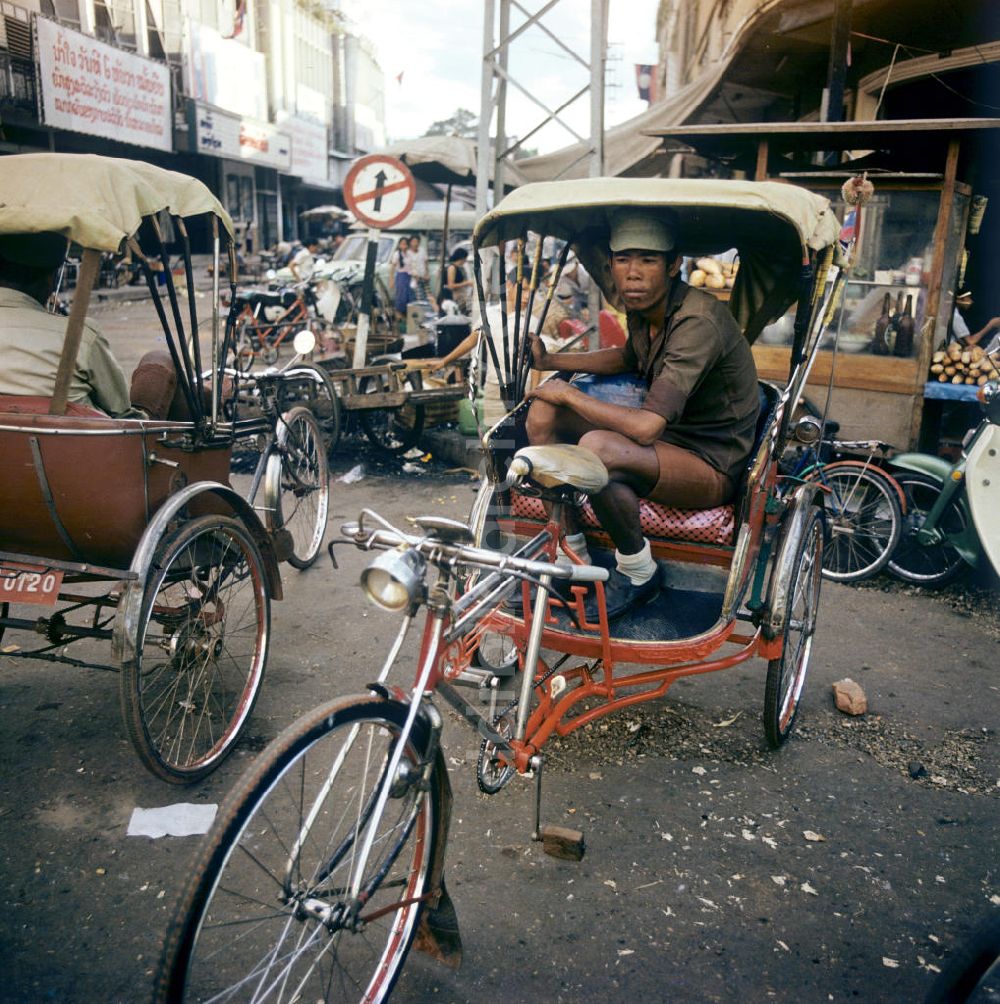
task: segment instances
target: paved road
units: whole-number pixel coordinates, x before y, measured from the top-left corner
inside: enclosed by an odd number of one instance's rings
[[[682,1001],[918,1001],[955,943],[999,896],[1000,762],[995,731],[1000,711],[996,594],[979,593],[971,611],[958,592],[939,597],[879,588],[824,586],[815,652],[798,731],[781,753],[766,751],[759,719],[765,681],[762,662],[679,683],[664,700],[598,724],[550,747],[544,819],[584,829],[589,852],[579,865],[549,859],[530,843],[531,788],[520,778],[491,800],[477,793],[473,773],[477,743],[450,717],[445,734],[455,801],[449,856],[449,884],[462,924],[466,963],[456,974],[414,955],[394,999],[402,1001],[617,1001],[625,998]],[[131,810],[182,801],[218,803],[254,753],[297,715],[329,696],[358,691],[373,676],[395,630],[395,618],[367,606],[355,584],[366,556],[343,550],[342,569],[283,570],[287,598],[272,608],[273,639],[267,679],[244,745],[215,775],[192,789],[169,788],[144,772],[123,735],[114,674],[0,658],[0,1001],[144,1001],[172,904],[198,838],[127,838]],[[371,476],[352,486],[334,483],[331,526],[372,504],[396,520],[421,511],[463,516],[472,500],[471,486],[459,478],[431,475],[405,481]],[[831,708],[830,683],[847,675],[863,683],[872,709],[864,719],[847,719]],[[120,352],[140,347],[141,316],[120,305],[101,318]],[[415,655],[411,647],[397,679],[404,683]],[[339,459],[338,472],[364,458],[361,453]],[[909,763],[923,763],[927,776],[911,778]]]

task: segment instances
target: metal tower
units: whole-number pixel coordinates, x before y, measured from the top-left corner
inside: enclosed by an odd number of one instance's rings
[[[557,121],[588,149],[573,164],[589,157],[589,176],[598,176],[603,173],[604,93],[608,0],[591,0],[589,61],[565,44],[542,20],[560,1],[579,6],[581,0],[546,0],[537,12],[531,14],[520,0],[483,0],[484,14],[483,56],[478,145],[478,166],[476,207],[479,214],[486,212],[488,186],[493,182],[495,204],[503,196],[503,161],[552,120]],[[555,109],[550,108],[534,93],[515,79],[508,70],[508,56],[511,47],[531,25],[536,25],[561,49],[590,72],[590,81]],[[537,125],[512,144],[506,135],[506,105],[508,85],[526,95],[540,110],[543,116]],[[581,136],[560,117],[567,107],[589,91],[590,97],[590,137]],[[512,6],[525,16],[525,21],[512,31],[510,26]],[[495,112],[495,140],[490,142]]]

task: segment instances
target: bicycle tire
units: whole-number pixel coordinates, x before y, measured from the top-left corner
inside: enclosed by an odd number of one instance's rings
[[[367,409],[359,411],[359,420],[366,437],[376,447],[390,454],[397,455],[407,451],[417,444],[422,433],[425,420],[425,405],[406,403],[395,409]],[[360,394],[379,392],[381,385],[377,377],[367,376],[359,381],[358,390]],[[413,374],[407,374],[404,379],[406,384],[413,385]]]
[[[500,491],[497,485],[484,478],[471,508],[468,523],[472,532],[474,545],[509,554],[518,548],[515,536],[504,533],[499,520],[510,520],[510,491]],[[501,676],[509,676],[516,672],[519,659],[519,651],[511,636],[494,632],[485,632],[481,636],[472,658],[475,665]],[[465,584],[465,588],[471,587],[478,579],[478,573],[473,572]]]
[[[862,581],[875,575],[886,567],[901,536],[903,519],[898,490],[888,476],[860,462],[842,461],[824,465],[813,477],[827,489],[824,500],[830,535],[823,553],[823,575],[830,580],[844,582]]]
[[[252,979],[255,1001],[338,1000],[349,985],[363,1001],[384,1001],[395,985],[418,927],[437,846],[441,807],[435,779],[424,792],[416,768],[408,779],[400,771],[398,796],[391,797],[381,818],[373,819],[374,798],[384,778],[385,763],[408,713],[407,705],[373,696],[342,698],[312,710],[279,735],[240,778],[219,811],[176,906],[165,940],[154,992],[155,1001],[247,1000]],[[340,909],[345,907],[345,887],[350,883],[354,850],[371,825],[377,835],[361,886],[366,893],[358,920],[369,918],[362,931],[352,930]],[[427,751],[428,730],[419,716],[404,754],[413,769],[420,765]],[[312,831],[320,823],[331,830],[320,834]],[[377,742],[385,756],[372,755]],[[311,815],[308,833],[303,822]]]
[[[158,543],[145,586],[139,616],[129,648],[136,654],[122,664],[119,683],[120,704],[127,734],[143,764],[156,776],[170,783],[192,783],[212,772],[233,749],[252,712],[263,681],[270,637],[270,598],[263,560],[251,535],[243,523],[228,516],[208,515],[186,521]]]
[[[284,372],[278,388],[278,410],[282,413],[297,405],[305,406],[312,411],[323,433],[327,457],[333,454],[339,442],[342,425],[342,411],[339,397],[333,382],[323,368],[315,364],[303,362]]]
[[[268,458],[266,498],[266,522],[269,530],[285,529],[291,534],[293,542],[292,551],[287,560],[298,569],[308,568],[318,559],[326,529],[329,511],[329,468],[321,430],[313,412],[299,404],[279,418],[276,439],[277,450]]]
[[[822,579],[823,519],[819,510],[815,509],[808,518],[796,547],[787,590],[787,606],[783,614],[782,651],[780,656],[769,661],[766,680],[763,719],[766,738],[771,748],[776,749],[783,745],[791,733],[798,713],[802,690],[810,659]]]
[[[907,506],[902,535],[888,563],[889,572],[902,580],[922,586],[941,586],[952,580],[962,569],[964,561],[958,551],[946,540],[930,545],[922,544],[916,536],[942,491],[942,483],[927,475],[906,471],[894,472],[894,476],[905,494]],[[967,515],[953,495],[939,519],[939,528],[947,535],[960,533],[967,528]]]

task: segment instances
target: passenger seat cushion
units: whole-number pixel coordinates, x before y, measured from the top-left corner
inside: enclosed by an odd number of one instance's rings
[[[0,395],[0,413],[7,414],[36,415],[47,415],[52,398],[44,396],[14,395]],[[88,405],[77,402],[68,402],[65,414],[69,416],[103,418],[109,417],[106,413]]]
[[[640,499],[640,521],[643,532],[650,538],[706,544],[731,546],[735,539],[735,510],[733,505],[725,505],[709,509],[688,510],[665,506],[645,499]],[[515,517],[532,520],[543,521],[547,518],[541,499],[514,493],[512,497],[512,510]],[[600,525],[589,503],[585,502],[579,510],[583,527],[600,529]]]

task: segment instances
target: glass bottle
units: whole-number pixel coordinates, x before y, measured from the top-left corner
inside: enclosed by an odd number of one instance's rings
[[[879,355],[889,355],[889,347],[886,338],[890,322],[890,312],[891,294],[886,292],[883,299],[882,312],[876,321],[874,337],[871,347],[872,354]]]
[[[909,358],[912,354],[915,324],[912,306],[912,294],[907,294],[904,307],[901,315],[897,315],[898,319],[896,325],[896,336],[893,351],[896,356]]]

